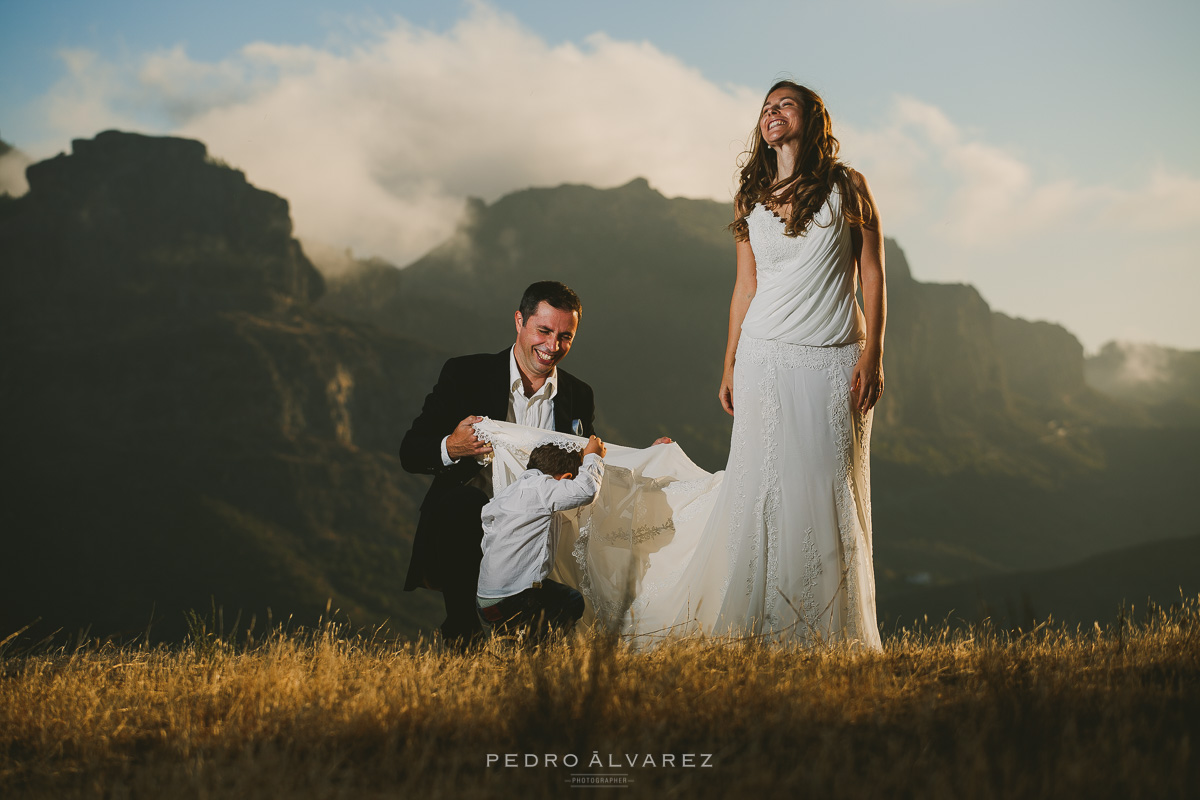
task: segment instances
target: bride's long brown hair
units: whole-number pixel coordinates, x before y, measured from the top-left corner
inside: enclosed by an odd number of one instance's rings
[[[860,226],[871,223],[872,208],[851,176],[850,169],[836,158],[841,145],[832,134],[830,117],[821,98],[811,90],[787,79],[774,83],[765,97],[782,88],[792,89],[800,103],[802,131],[800,147],[793,175],[781,179],[777,177],[777,156],[764,140],[760,127],[761,111],[750,139],[752,143],[740,160],[740,184],[735,197],[735,220],[729,227],[737,240],[745,241],[749,238],[746,217],[758,202],[773,210],[787,209],[785,233],[792,237],[802,236],[815,215],[825,202],[833,186],[837,185],[843,200],[843,214],[850,224]]]

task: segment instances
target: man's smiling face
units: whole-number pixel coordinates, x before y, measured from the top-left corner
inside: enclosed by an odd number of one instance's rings
[[[540,386],[553,371],[556,365],[570,350],[580,319],[576,312],[558,309],[544,301],[539,303],[535,312],[528,319],[524,319],[519,311],[515,314],[517,336],[514,352],[519,369],[536,386]]]

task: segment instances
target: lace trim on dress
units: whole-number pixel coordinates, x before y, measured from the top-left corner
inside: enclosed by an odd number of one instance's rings
[[[788,342],[742,337],[738,345],[737,357],[744,357],[764,366],[769,365],[792,369],[800,367],[817,370],[850,367],[856,364],[861,354],[861,345],[857,343],[840,346],[814,346],[794,344]]]
[[[516,445],[509,444],[509,439],[494,437],[484,424],[491,422],[490,418],[484,417],[481,421],[474,424],[475,434],[478,440],[494,447],[499,443],[514,452],[522,451],[528,454],[542,445],[551,444],[571,452],[580,452],[586,447],[588,440],[568,434],[547,430],[539,437],[531,438]]]
[[[809,630],[816,629],[820,621],[823,611],[818,605],[816,590],[819,585],[823,569],[819,548],[814,540],[814,529],[810,527],[806,529],[802,547],[806,560],[806,565],[799,598],[802,603],[802,611]]]
[[[579,589],[581,593],[592,605],[595,610],[597,600],[594,596],[590,572],[588,568],[588,551],[591,529],[591,523],[590,519],[579,524],[577,537],[571,554],[575,559],[580,571],[580,584]]]
[[[603,537],[603,541],[608,545],[622,544],[639,545],[665,532],[675,530],[674,518],[669,518],[661,525],[642,525],[634,528],[627,532],[619,530],[610,532]]]
[[[838,477],[835,486],[835,502],[839,517],[839,532],[844,555],[843,566],[845,576],[847,601],[844,620],[845,638],[851,640],[859,637],[860,625],[860,610],[858,600],[858,579],[860,554],[855,533],[855,522],[856,512],[852,483],[852,461],[853,435],[851,425],[850,387],[842,369],[830,368],[829,375],[833,389],[830,398],[829,411],[834,433]],[[861,352],[861,347],[842,348],[854,351],[855,362]]]
[[[868,555],[873,569],[873,538],[871,528],[873,517],[871,498],[871,485],[870,448],[873,414],[873,409],[859,415],[857,430],[860,452],[862,475],[862,484],[858,489],[864,505],[864,516],[867,526],[865,530],[869,551]]]
[[[830,187],[830,191],[824,203],[818,209],[809,225],[817,224],[821,227],[825,227],[828,223],[823,224],[818,221],[814,222],[828,208],[830,212],[829,217],[833,216],[833,206],[836,198],[840,208],[840,191],[836,183]],[[766,211],[776,220],[786,228],[789,220],[780,215],[777,210],[778,206],[759,201],[755,203],[750,213],[760,207]]]
[[[760,536],[759,531],[765,531],[765,570],[763,622],[772,631],[779,625],[775,610],[777,597],[779,549],[779,514],[782,497],[779,482],[777,433],[782,412],[778,391],[778,378],[771,368],[760,383],[760,396],[762,405],[763,439],[762,485],[759,507],[756,512],[761,515],[761,527],[756,527],[754,533],[756,539]]]
[[[747,216],[748,235],[756,256],[757,268],[766,272],[779,272],[785,263],[789,244],[784,237],[769,235],[759,226],[764,225],[785,225],[784,221],[763,204],[758,203]]]

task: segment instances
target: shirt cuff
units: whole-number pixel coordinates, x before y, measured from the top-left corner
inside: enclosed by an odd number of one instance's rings
[[[443,465],[449,467],[457,463],[458,460],[449,457],[447,447],[448,435],[441,440],[440,451]]]

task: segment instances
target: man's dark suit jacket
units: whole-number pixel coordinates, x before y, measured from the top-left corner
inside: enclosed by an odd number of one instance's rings
[[[507,418],[510,393],[510,347],[499,353],[470,355],[451,359],[444,364],[438,382],[426,399],[421,412],[402,441],[399,453],[404,470],[436,476],[421,506],[410,565],[404,587],[405,591],[423,587],[442,590],[471,591],[472,597],[480,563],[482,531],[480,513],[488,498],[478,488],[465,485],[483,469],[474,459],[465,458],[447,468],[442,462],[440,443],[468,415],[479,415],[502,421]],[[557,393],[554,399],[554,425],[557,432],[572,433],[572,420],[581,420],[586,437],[594,433],[594,400],[592,387],[559,368]]]

